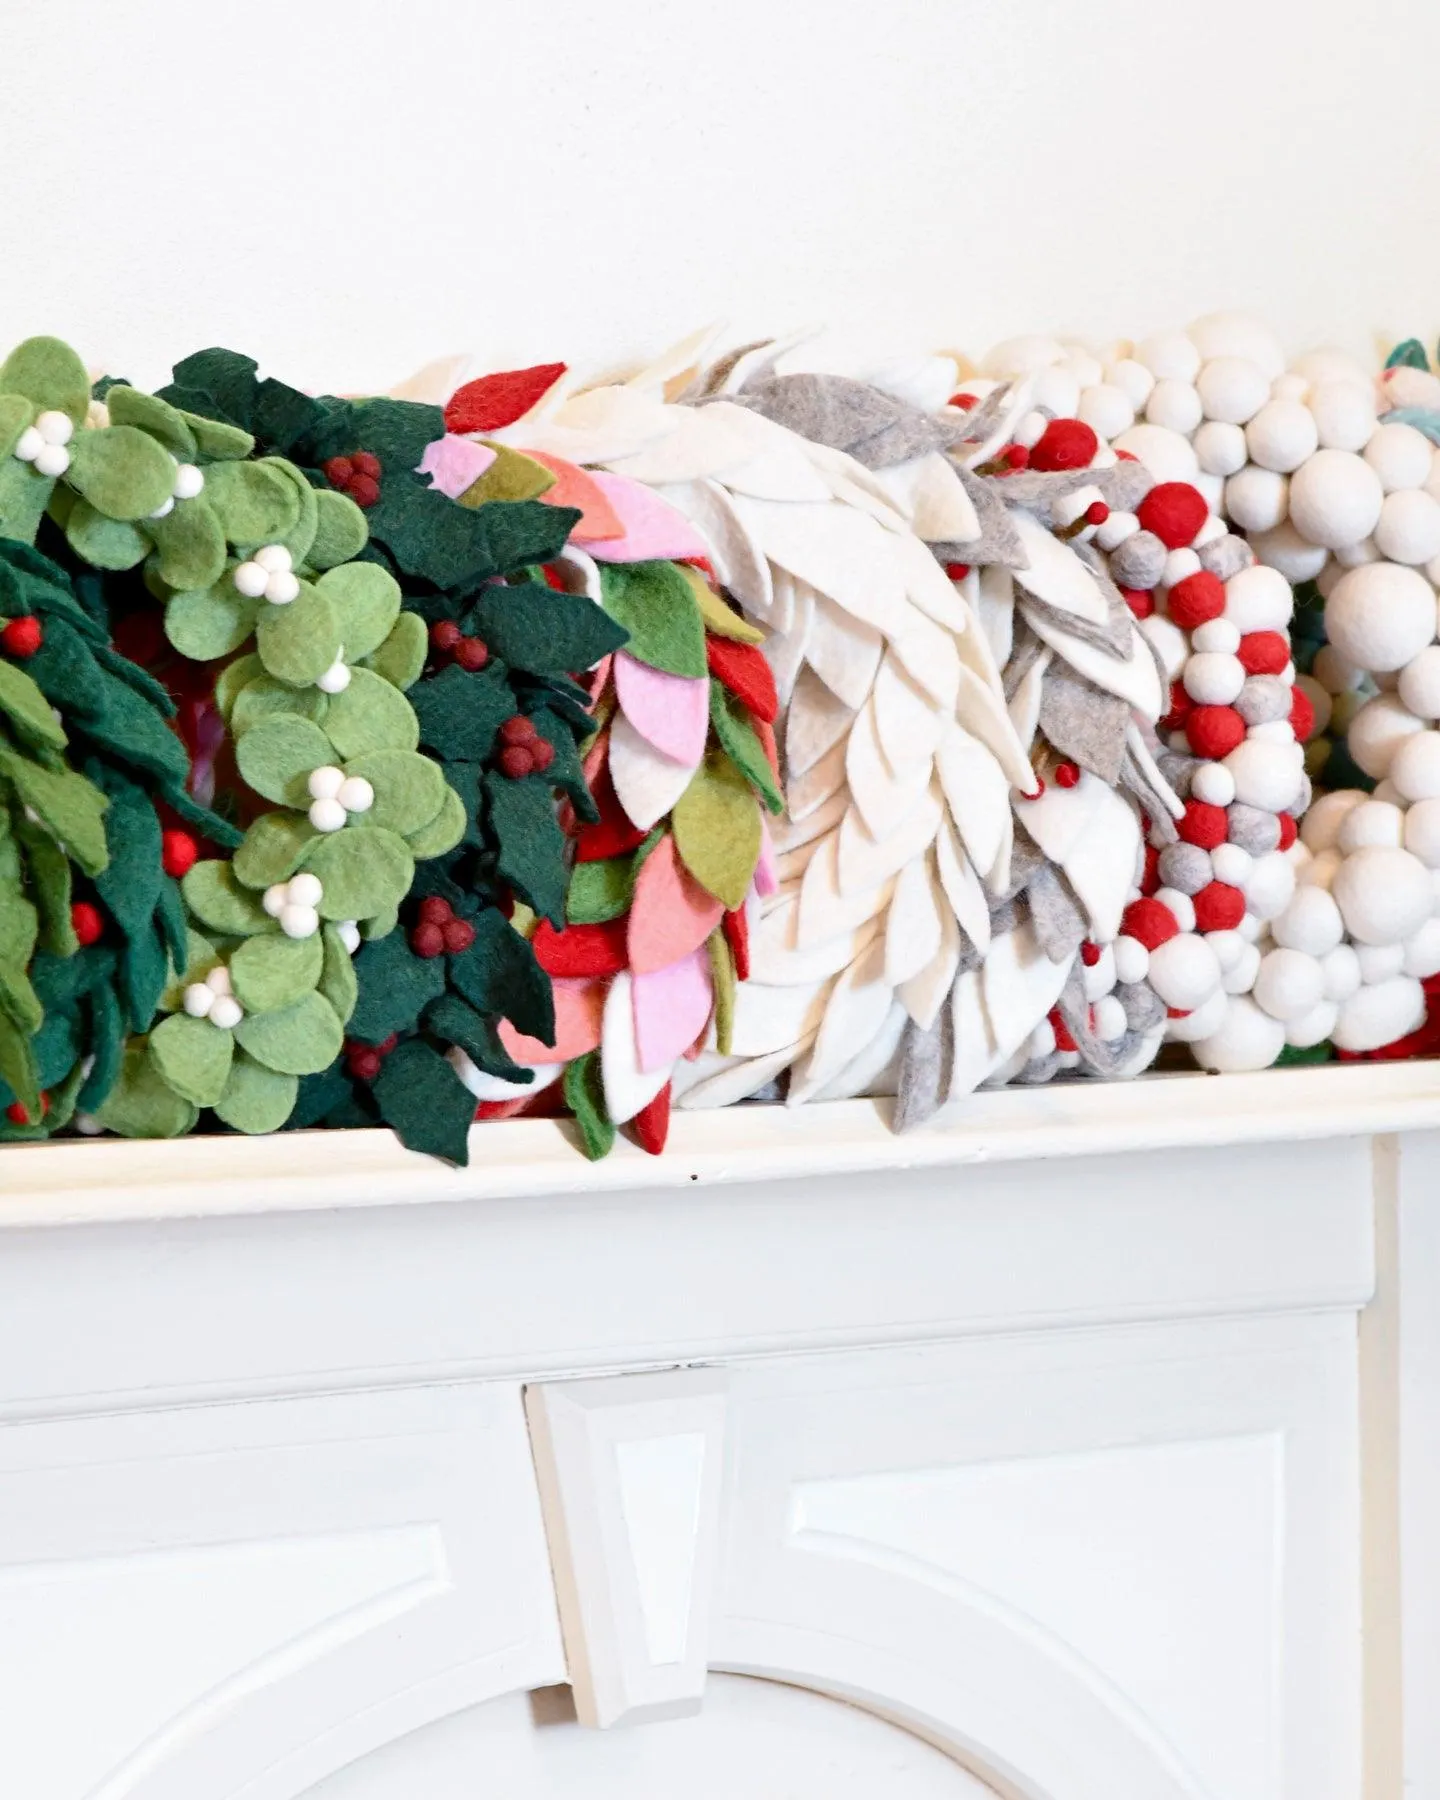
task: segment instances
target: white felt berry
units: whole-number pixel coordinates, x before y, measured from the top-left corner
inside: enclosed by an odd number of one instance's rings
[[[290,878],[287,884],[287,896],[289,901],[297,905],[312,907],[318,906],[323,896],[323,886],[319,878],[309,871],[303,871]]]
[[[312,770],[307,781],[307,788],[311,798],[316,800],[333,799],[338,796],[346,778],[342,769],[332,765],[324,765]]]
[[[290,900],[282,909],[279,915],[279,921],[283,934],[292,939],[303,939],[313,936],[320,928],[319,914],[313,906],[297,904]]]
[[[1381,554],[1375,543],[1373,535],[1369,535],[1355,543],[1337,548],[1333,552],[1333,557],[1336,563],[1346,570],[1381,561]]]
[[[342,653],[335,661],[318,679],[316,685],[324,692],[332,695],[342,693],[349,687],[352,678],[350,667],[345,663]]]
[[[281,572],[289,572],[293,566],[293,560],[290,552],[285,546],[278,544],[271,544],[262,547],[256,551],[253,560],[268,573]]]
[[[1219,421],[1205,421],[1195,433],[1193,442],[1200,468],[1205,473],[1222,477],[1232,476],[1244,467],[1248,458],[1248,448],[1244,431],[1240,426]]]
[[[1161,886],[1153,897],[1170,911],[1182,933],[1194,931],[1196,922],[1193,902],[1189,896],[1177,888]]]
[[[1378,475],[1360,456],[1341,450],[1321,449],[1292,475],[1290,489],[1291,521],[1309,542],[1337,549],[1356,544],[1369,536],[1379,518],[1384,492]]]
[[[1202,567],[1199,557],[1193,549],[1186,547],[1170,551],[1167,555],[1161,579],[1161,586],[1171,587],[1197,573]]]
[[[110,424],[110,416],[108,407],[103,400],[91,399],[87,407],[86,426],[91,429],[106,429]]]
[[[217,996],[209,1014],[210,1023],[221,1029],[230,1030],[240,1023],[244,1016],[243,1009],[238,1001],[230,994]]]
[[[1302,951],[1291,948],[1279,947],[1268,952],[1261,959],[1253,990],[1256,1002],[1273,1017],[1284,1021],[1297,1020],[1322,1001],[1324,985],[1323,970],[1318,960]]]
[[[1135,408],[1127,394],[1118,387],[1103,382],[1082,388],[1077,406],[1077,416],[1092,427],[1101,439],[1112,439],[1127,429],[1135,422]]]
[[[1422,980],[1428,979],[1440,972],[1440,917],[1431,917],[1403,945],[1402,972]]]
[[[1433,452],[1430,441],[1412,425],[1397,422],[1380,425],[1369,439],[1363,452],[1364,460],[1373,469],[1386,493],[1423,487],[1430,473]]]
[[[1344,928],[1339,909],[1331,893],[1317,886],[1298,886],[1286,908],[1272,922],[1272,933],[1278,945],[1303,952],[1312,957],[1322,957],[1342,941]]]
[[[1215,953],[1204,938],[1189,932],[1183,932],[1158,946],[1150,955],[1148,981],[1165,1005],[1189,1012],[1210,997],[1221,984],[1221,969]]]
[[[45,441],[38,429],[33,425],[24,430],[17,441],[13,451],[14,457],[22,462],[33,463],[45,447]]]
[[[1362,450],[1376,429],[1375,403],[1367,389],[1350,380],[1328,380],[1317,383],[1310,392],[1308,405],[1316,424],[1319,446],[1351,452]]]
[[[1340,1006],[1332,1038],[1338,1049],[1357,1052],[1377,1049],[1415,1030],[1423,1020],[1425,1013],[1424,991],[1416,979],[1400,975],[1378,984],[1362,986]]]
[[[228,995],[232,993],[232,982],[229,967],[222,963],[218,965],[206,975],[206,983],[216,995]]]
[[[1303,675],[1298,677],[1296,683],[1310,701],[1314,720],[1311,735],[1312,739],[1324,733],[1329,725],[1332,709],[1331,695],[1312,676]]]
[[[205,484],[202,471],[194,464],[182,463],[177,465],[173,487],[173,494],[176,499],[191,499],[197,497],[203,490]]]
[[[369,781],[362,777],[351,776],[345,779],[337,794],[338,801],[347,813],[358,814],[369,811],[373,805],[375,797],[373,788]]]
[[[259,598],[263,596],[269,579],[269,572],[256,561],[249,561],[240,563],[233,572],[232,581],[237,591],[247,598]]]
[[[101,1135],[107,1129],[101,1120],[95,1115],[84,1112],[76,1112],[73,1122],[76,1130],[79,1134],[89,1137]]]
[[[1032,410],[1024,415],[1012,429],[1010,435],[1012,441],[1028,449],[1034,446],[1044,432],[1048,423],[1046,415],[1037,410]]]
[[[214,1003],[218,997],[213,989],[203,982],[196,982],[186,986],[183,995],[183,1009],[190,1017],[203,1018],[208,1016]]]
[[[1343,853],[1332,847],[1312,855],[1308,861],[1296,865],[1296,876],[1297,886],[1317,886],[1328,892],[1332,885],[1334,876],[1344,861]]]
[[[1164,378],[1157,381],[1148,398],[1145,409],[1146,422],[1189,437],[1201,423],[1203,410],[1199,394],[1191,383],[1170,378]]]
[[[1116,439],[1113,448],[1130,454],[1143,464],[1156,481],[1193,481],[1198,471],[1198,463],[1188,438],[1167,428],[1141,422]]]
[[[1367,847],[1400,848],[1403,840],[1404,816],[1399,807],[1372,797],[1351,808],[1341,822],[1336,841],[1337,847],[1347,856]]]
[[[1262,369],[1244,357],[1219,356],[1203,365],[1196,379],[1196,387],[1205,417],[1224,422],[1244,425],[1255,415],[1270,397],[1270,382]]]
[[[1331,889],[1351,938],[1359,943],[1381,944],[1401,941],[1413,934],[1433,911],[1433,893],[1430,872],[1420,860],[1402,848],[1366,847],[1347,857],[1336,873]]]
[[[1246,916],[1240,929],[1247,930],[1261,922],[1272,920],[1284,911],[1293,897],[1296,886],[1296,867],[1283,852],[1275,851],[1254,858],[1245,884]]]
[[[1374,542],[1382,555],[1394,561],[1409,565],[1427,564],[1440,553],[1440,501],[1423,489],[1407,489],[1389,494],[1383,503],[1380,518],[1374,530]]]
[[[1333,696],[1350,689],[1356,687],[1362,678],[1362,671],[1341,654],[1333,645],[1326,644],[1316,654],[1311,671]]]
[[[1238,698],[1246,680],[1246,670],[1237,657],[1229,652],[1202,652],[1189,658],[1182,675],[1185,692],[1198,705],[1229,705]]]
[[[1440,800],[1426,800],[1410,807],[1405,815],[1403,847],[1432,870],[1440,869]]]
[[[1410,712],[1395,694],[1382,693],[1362,705],[1350,721],[1346,730],[1346,743],[1352,757],[1363,772],[1377,781],[1387,776],[1396,749],[1406,737],[1424,729],[1423,721]]]
[[[353,956],[360,947],[361,939],[357,921],[339,921],[336,928],[343,944],[348,953]]]
[[[1286,631],[1293,611],[1293,595],[1289,582],[1275,569],[1256,564],[1239,571],[1225,582],[1226,600],[1224,616],[1230,619],[1243,634],[1267,630]]]
[[[1342,1001],[1350,997],[1363,983],[1357,952],[1353,946],[1342,942],[1321,956],[1325,997],[1333,1001]]]
[[[1201,363],[1201,353],[1184,332],[1172,331],[1154,335],[1140,343],[1135,352],[1135,358],[1157,378],[1193,382]]]
[[[1115,970],[1117,982],[1128,985],[1144,981],[1148,972],[1149,953],[1145,945],[1137,939],[1127,935],[1123,935],[1115,939],[1113,947]]]
[[[1401,671],[1397,685],[1398,696],[1407,709],[1418,717],[1428,720],[1440,719],[1440,646],[1430,645],[1419,651]]]
[[[1069,370],[1057,365],[1040,369],[1033,378],[1032,393],[1034,405],[1042,407],[1056,417],[1073,417],[1078,403],[1080,388],[1075,376]]]
[[[1063,364],[1075,376],[1082,390],[1099,384],[1103,377],[1103,364],[1084,347],[1069,345],[1066,349]]]
[[[1412,803],[1440,799],[1440,732],[1426,731],[1412,735],[1399,745],[1392,759],[1388,777],[1404,801]],[[1397,811],[1397,828],[1400,822]]]
[[[1310,544],[1287,518],[1269,531],[1251,533],[1250,546],[1259,562],[1278,572],[1290,583],[1318,579],[1330,558],[1327,548]]]
[[[1133,409],[1138,410],[1144,406],[1155,384],[1155,378],[1142,362],[1127,356],[1118,360],[1108,366],[1106,372],[1107,381],[1125,394]]]
[[[1325,628],[1332,644],[1351,662],[1371,673],[1401,669],[1435,639],[1437,620],[1436,597],[1427,580],[1415,570],[1389,563],[1379,562],[1348,571],[1337,584],[1325,606]]]
[[[56,479],[64,475],[70,466],[70,453],[63,445],[46,442],[33,460],[33,465],[38,473],[49,478]]]
[[[1252,460],[1266,470],[1287,474],[1298,468],[1318,448],[1318,431],[1314,417],[1308,408],[1296,399],[1271,398],[1245,426],[1246,443]]]
[[[279,569],[268,574],[264,590],[264,597],[268,603],[276,605],[289,605],[299,596],[300,586],[298,578],[289,569]]]
[[[1112,511],[1109,516],[1095,531],[1095,541],[1099,547],[1107,552],[1114,550],[1140,530],[1139,520],[1133,512]]]
[[[35,427],[45,444],[62,448],[69,444],[74,432],[73,422],[67,414],[58,410],[47,410],[40,413],[35,421]]]
[[[1202,1067],[1217,1072],[1242,1072],[1269,1068],[1284,1048],[1285,1028],[1255,1003],[1247,993],[1231,999],[1223,1023],[1216,1032],[1192,1045],[1193,1055]]]
[[[1225,481],[1224,504],[1227,516],[1243,530],[1262,532],[1277,528],[1287,518],[1289,482],[1286,476],[1252,463]]]
[[[1188,1043],[1208,1036],[1223,1024],[1229,1003],[1223,987],[1213,992],[1206,1000],[1183,1016],[1170,1017],[1165,1024],[1165,1037],[1172,1041]]]
[[[1235,787],[1233,775],[1222,763],[1202,763],[1195,771],[1192,779],[1191,790],[1194,797],[1207,804],[1225,807],[1230,805],[1235,799]]]
[[[1128,1027],[1124,1006],[1114,995],[1105,995],[1094,1003],[1094,1026],[1096,1034],[1103,1041],[1112,1042],[1123,1037]]]
[[[151,519],[159,520],[168,517],[174,510],[176,502],[174,495],[168,497],[147,516]]]
[[[262,898],[263,909],[270,917],[278,919],[288,900],[288,888],[286,883],[271,884],[265,891]]]
[[[1356,945],[1356,953],[1363,982],[1367,984],[1378,983],[1402,972],[1405,955],[1404,946],[1400,942],[1382,945]]]
[[[345,808],[337,798],[324,798],[313,801],[308,811],[309,821],[317,832],[332,833],[342,830],[347,823],[348,815]]]
[[[1191,641],[1194,651],[1202,653],[1233,654],[1238,650],[1242,635],[1231,619],[1221,617],[1205,622],[1193,631]]]
[[[1224,843],[1216,847],[1211,853],[1211,863],[1214,879],[1228,885],[1243,888],[1250,874],[1253,860],[1249,852],[1238,844]]]

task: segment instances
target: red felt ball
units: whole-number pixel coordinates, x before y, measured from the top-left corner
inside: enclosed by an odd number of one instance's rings
[[[972,565],[961,562],[947,562],[944,566],[947,577],[953,581],[963,581],[971,571]]]
[[[466,672],[477,672],[484,669],[488,663],[490,654],[487,647],[479,637],[468,636],[460,638],[454,649],[454,659]]]
[[[1290,647],[1284,635],[1276,631],[1251,632],[1242,636],[1236,655],[1247,673],[1253,675],[1279,675],[1290,661]]]
[[[381,1040],[376,1047],[383,1055],[387,1055],[395,1049],[398,1043],[398,1034],[393,1032]]]
[[[1193,630],[1223,614],[1226,602],[1225,588],[1218,576],[1208,570],[1200,570],[1171,586],[1168,595],[1168,610],[1171,620],[1183,630]]]
[[[43,642],[43,631],[39,619],[33,616],[24,616],[12,619],[0,631],[0,644],[10,655],[21,658],[29,658],[38,652]]]
[[[1127,606],[1137,620],[1142,620],[1153,615],[1155,608],[1155,601],[1153,591],[1121,588],[1120,592]]]
[[[555,759],[554,746],[547,741],[537,737],[529,749],[535,771],[543,773],[551,767]]]
[[[778,696],[773,673],[767,660],[758,648],[721,637],[706,634],[706,655],[710,673],[738,698],[754,716],[772,723],[778,715]]]
[[[1181,683],[1177,681],[1171,684],[1169,700],[1169,709],[1160,721],[1161,726],[1169,731],[1181,728],[1195,705]]]
[[[328,459],[322,466],[326,478],[333,486],[342,490],[347,488],[355,471],[354,463],[350,457],[338,455]]]
[[[445,947],[443,928],[438,923],[422,922],[415,927],[410,936],[410,944],[415,953],[422,958],[429,959],[440,955]]]
[[[1198,489],[1186,482],[1164,482],[1152,488],[1135,510],[1142,528],[1151,532],[1170,548],[1175,549],[1190,545],[1210,514],[1208,504]]]
[[[380,485],[372,476],[358,474],[353,477],[345,491],[355,504],[364,509],[372,506],[377,503],[380,497]]]
[[[1233,707],[1212,705],[1194,707],[1184,722],[1184,729],[1191,748],[1196,755],[1214,760],[1222,759],[1240,744],[1246,736],[1246,728],[1243,720]]]
[[[1079,784],[1081,777],[1081,770],[1078,764],[1069,760],[1058,763],[1053,771],[1053,777],[1059,787],[1070,790]]]
[[[381,464],[379,459],[374,453],[362,450],[352,454],[350,460],[355,473],[378,481],[381,474]]]
[[[461,953],[470,948],[475,941],[476,933],[474,925],[467,920],[453,918],[441,927],[446,951],[453,954]]]
[[[1103,952],[1099,945],[1090,941],[1084,941],[1081,946],[1081,959],[1086,967],[1095,967],[1101,959]]]
[[[531,947],[541,968],[553,977],[591,977],[615,974],[628,967],[627,939],[628,915],[600,924],[573,924],[558,932],[546,919],[539,922],[531,940]]]
[[[1089,466],[1099,449],[1098,436],[1092,427],[1077,418],[1062,418],[1049,421],[1041,436],[1030,450],[1029,463],[1032,468],[1046,472],[1081,469]]]
[[[422,900],[418,908],[418,922],[443,926],[454,917],[453,908],[449,901],[439,896],[429,896]]]
[[[534,406],[565,373],[567,364],[557,362],[485,376],[464,385],[451,398],[443,410],[447,432],[458,434],[497,430],[518,420]]]
[[[536,763],[528,750],[518,745],[513,745],[502,750],[499,761],[502,772],[510,779],[520,779],[532,774]]]
[[[166,874],[175,878],[183,878],[194,865],[198,857],[198,846],[195,838],[185,831],[171,828],[162,832],[162,866]]]
[[[658,1155],[664,1150],[668,1135],[671,1107],[671,1083],[667,1082],[657,1095],[632,1118],[631,1127],[635,1140],[643,1150],[652,1155]]]
[[[750,959],[748,917],[743,909],[725,913],[722,922],[722,928],[734,962],[737,981],[746,981],[750,976]]]
[[[1143,848],[1141,878],[1139,883],[1142,894],[1147,896],[1155,894],[1161,885],[1159,870],[1159,852],[1156,846],[1146,843]]]
[[[1181,840],[1206,850],[1213,850],[1228,840],[1228,818],[1224,808],[1191,798],[1186,804],[1184,814],[1177,825]]]
[[[1279,814],[1278,819],[1279,833],[1278,848],[1281,852],[1288,850],[1295,843],[1298,833],[1297,821],[1290,814]]]
[[[1097,527],[1107,522],[1110,516],[1110,507],[1103,501],[1094,501],[1086,510],[1084,516],[1086,523],[1091,526]]]
[[[1077,1048],[1074,1039],[1063,1017],[1057,1008],[1052,1010],[1048,1018],[1054,1032],[1057,1051],[1072,1052]]]
[[[440,620],[431,626],[429,634],[431,644],[436,650],[447,654],[454,651],[462,640],[462,633],[458,624],[450,620]]]
[[[499,728],[499,735],[504,744],[516,746],[527,746],[537,738],[536,728],[530,718],[524,715],[516,714],[505,720]]]
[[[6,1117],[13,1125],[24,1126],[39,1122],[33,1119],[21,1101],[16,1100],[6,1108]],[[50,1111],[50,1100],[48,1092],[42,1091],[40,1095],[40,1105],[39,1118],[43,1119]]]
[[[353,1077],[366,1082],[373,1081],[381,1071],[383,1059],[379,1049],[363,1045],[356,1045],[347,1051],[347,1065]]]
[[[1245,912],[1244,896],[1239,888],[1217,881],[1213,881],[1193,896],[1197,932],[1205,933],[1239,928]]]
[[[1297,685],[1293,689],[1289,721],[1296,740],[1303,744],[1309,740],[1315,730],[1315,716],[1313,703],[1303,689]]]
[[[963,411],[973,410],[978,404],[978,397],[973,394],[960,392],[951,396],[948,402],[949,405]]]
[[[91,945],[98,941],[104,930],[103,919],[97,907],[87,901],[77,901],[71,905],[71,922],[74,935],[82,947]]]
[[[1174,915],[1164,903],[1154,898],[1142,898],[1131,903],[1125,910],[1122,921],[1122,934],[1136,938],[1147,950],[1152,951],[1179,934],[1179,925]]]
[[[1000,454],[1010,472],[1018,472],[1029,465],[1030,453],[1023,445],[1011,444],[1004,448]]]

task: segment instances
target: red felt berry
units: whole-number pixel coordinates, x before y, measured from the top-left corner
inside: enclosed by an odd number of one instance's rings
[[[1122,921],[1122,933],[1135,938],[1148,950],[1152,951],[1179,934],[1179,925],[1174,915],[1164,903],[1154,898],[1142,898],[1131,903],[1125,910]]]
[[[431,644],[438,651],[445,654],[453,653],[462,640],[462,633],[458,624],[450,620],[440,620],[431,626],[429,634]]]
[[[1013,443],[1004,448],[1000,454],[1001,459],[1008,467],[1011,472],[1018,472],[1028,466],[1031,454],[1024,446]]]
[[[338,455],[327,459],[322,466],[326,479],[335,487],[342,490],[347,489],[354,473],[354,461],[349,457]]]
[[[1081,958],[1085,966],[1094,967],[1100,962],[1103,952],[1099,945],[1090,941],[1084,941],[1081,946]]]
[[[198,857],[198,846],[194,837],[186,831],[173,828],[162,832],[162,866],[166,874],[177,879],[185,876],[194,865]]]
[[[1304,743],[1312,736],[1315,728],[1315,716],[1313,703],[1303,689],[1297,685],[1293,689],[1289,721],[1297,742]]]
[[[1155,894],[1161,885],[1159,870],[1159,852],[1157,846],[1147,843],[1143,846],[1141,879],[1139,884],[1142,894],[1147,896]]]
[[[976,395],[962,392],[952,395],[948,401],[949,405],[963,411],[973,410],[978,404],[978,399]]]
[[[350,461],[355,473],[378,481],[381,474],[381,463],[374,453],[362,450],[352,454]]]
[[[354,1078],[367,1082],[372,1081],[380,1074],[383,1058],[379,1048],[357,1043],[347,1047],[346,1060],[349,1071]]]
[[[1232,930],[1238,928],[1245,914],[1244,896],[1239,888],[1213,880],[1193,896],[1197,932],[1205,933],[1220,930]]]
[[[1127,606],[1137,620],[1142,620],[1153,615],[1155,608],[1155,601],[1153,591],[1121,588],[1120,592]]]
[[[778,714],[778,695],[771,666],[758,648],[720,637],[706,635],[707,664],[711,674],[742,702],[753,716],[768,723],[773,722]]]
[[[479,637],[470,636],[460,638],[454,649],[454,656],[457,663],[468,672],[477,672],[485,668],[489,660],[489,649]]]
[[[0,631],[0,644],[10,655],[21,658],[28,658],[38,652],[43,642],[43,631],[39,619],[33,616],[24,616],[12,619]]]
[[[971,564],[960,562],[947,562],[944,566],[947,577],[953,581],[960,581],[965,579],[971,571]]]
[[[1198,489],[1186,482],[1164,482],[1152,488],[1135,510],[1142,528],[1151,532],[1170,548],[1175,549],[1190,545],[1209,515],[1208,503]]]
[[[443,926],[454,916],[451,902],[439,896],[429,896],[421,901],[418,910],[418,922]]]
[[[1183,630],[1193,630],[1223,614],[1226,602],[1225,588],[1218,576],[1207,570],[1200,570],[1176,583],[1168,592],[1168,611],[1173,622]]]
[[[1178,825],[1179,836],[1184,841],[1209,851],[1226,842],[1228,835],[1228,818],[1224,808],[1191,798],[1186,804],[1184,813]]]
[[[380,497],[380,485],[372,476],[356,474],[352,479],[346,491],[355,504],[363,509],[368,508],[377,503]]]
[[[1278,849],[1283,852],[1292,847],[1296,840],[1298,833],[1297,821],[1290,814],[1280,814],[1278,817],[1279,833]]]
[[[529,749],[535,771],[543,773],[551,767],[555,759],[555,748],[547,741],[537,737]]]
[[[1029,467],[1046,472],[1081,469],[1089,466],[1099,448],[1098,436],[1092,427],[1077,418],[1052,419],[1029,453]]]
[[[664,1150],[668,1134],[671,1106],[671,1083],[667,1082],[657,1095],[632,1118],[631,1127],[635,1140],[643,1150],[652,1155],[658,1155]]]
[[[1054,780],[1060,788],[1071,789],[1078,785],[1081,778],[1080,766],[1073,761],[1067,760],[1059,763],[1053,771]]]
[[[1115,449],[1116,459],[1130,462],[1138,461],[1138,457],[1134,453],[1124,449]]]
[[[535,766],[534,759],[526,748],[516,745],[511,745],[503,750],[499,759],[501,770],[509,779],[521,779],[532,773]]]
[[[1278,632],[1269,630],[1249,633],[1242,637],[1236,653],[1247,673],[1254,675],[1278,675],[1285,669],[1290,659],[1289,645],[1285,636]]]
[[[1171,1007],[1167,1007],[1167,1018],[1174,1019],[1179,1019],[1189,1017],[1191,1009],[1187,1009]]]
[[[1054,1032],[1057,1051],[1072,1052],[1076,1049],[1075,1041],[1058,1008],[1052,1010],[1048,1018]]]
[[[536,727],[526,715],[516,714],[505,720],[499,728],[499,736],[506,745],[526,747],[537,738]]]
[[[1184,724],[1188,716],[1194,709],[1194,704],[1181,683],[1177,681],[1171,684],[1169,700],[1169,709],[1160,721],[1161,726],[1168,730],[1180,729]]]
[[[1193,708],[1185,720],[1184,729],[1191,748],[1196,755],[1214,760],[1223,759],[1244,740],[1246,733],[1244,721],[1232,706],[1203,705]]]
[[[441,928],[443,937],[445,950],[449,953],[459,953],[469,949],[475,940],[476,934],[475,927],[467,920],[452,918]]]
[[[411,947],[418,956],[428,959],[440,955],[445,947],[443,929],[438,923],[422,922],[415,927],[410,936]]]
[[[381,1041],[377,1047],[382,1055],[387,1055],[395,1049],[398,1043],[398,1034],[391,1033]]]
[[[1107,522],[1110,516],[1110,508],[1105,502],[1097,500],[1091,503],[1085,512],[1084,517],[1087,524],[1091,526],[1097,527]]]
[[[87,901],[77,901],[71,905],[71,925],[76,938],[81,946],[89,946],[98,941],[104,930],[103,919],[97,907]]]

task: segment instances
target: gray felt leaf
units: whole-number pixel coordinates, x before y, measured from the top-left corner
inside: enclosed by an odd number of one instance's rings
[[[1035,873],[1026,891],[1026,898],[1038,940],[1050,961],[1058,964],[1074,956],[1087,934],[1085,917],[1056,868],[1047,862]]]
[[[981,535],[976,539],[932,545],[934,552],[942,562],[961,561],[977,566],[996,564],[1018,570],[1028,566],[1028,561],[1003,500],[992,482],[957,465],[957,474],[975,508],[981,527]]]
[[[1147,982],[1130,984],[1118,984],[1113,991],[1124,1009],[1130,1030],[1138,1034],[1143,1034],[1153,1030],[1163,1021],[1166,1011],[1165,1006]]]
[[[1039,723],[1040,729],[1058,754],[1073,761],[1111,786],[1117,782],[1126,752],[1126,737],[1131,709],[1125,701],[1102,690],[1061,663],[1052,663],[1043,679]]]
[[[880,469],[959,443],[970,427],[913,408],[865,382],[834,374],[804,373],[770,378],[748,385],[738,402],[811,441],[850,454],[865,467]]]
[[[912,1021],[907,1022],[902,1043],[896,1105],[893,1116],[893,1128],[899,1134],[922,1124],[934,1115],[949,1094],[954,1053],[953,1006],[942,1003],[934,1023],[924,1031]]]
[[[1150,776],[1127,746],[1116,785],[1134,796],[1152,828],[1152,835],[1159,840],[1159,847],[1178,841],[1178,832],[1175,821],[1163,797],[1156,788]]]
[[[964,415],[963,430],[964,441],[978,444],[988,437],[1009,403],[1013,383],[1005,382],[1000,384]]]

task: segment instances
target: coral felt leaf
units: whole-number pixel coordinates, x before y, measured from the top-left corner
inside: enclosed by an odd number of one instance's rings
[[[701,886],[680,862],[673,836],[666,834],[647,857],[635,882],[628,921],[627,942],[630,966],[636,974],[646,974],[676,962],[704,944],[723,916],[724,906]]]
[[[606,990],[604,981],[590,978],[556,978],[553,982],[555,1041],[553,1046],[521,1032],[507,1019],[500,1019],[497,1029],[501,1044],[516,1063],[541,1067],[569,1061],[597,1047],[601,1041],[601,1029]]]
[[[546,504],[576,510],[580,516],[573,528],[573,536],[586,540],[617,540],[625,536],[625,525],[597,479],[576,464],[544,452],[530,451],[526,453],[555,477],[555,483],[542,497]]]

